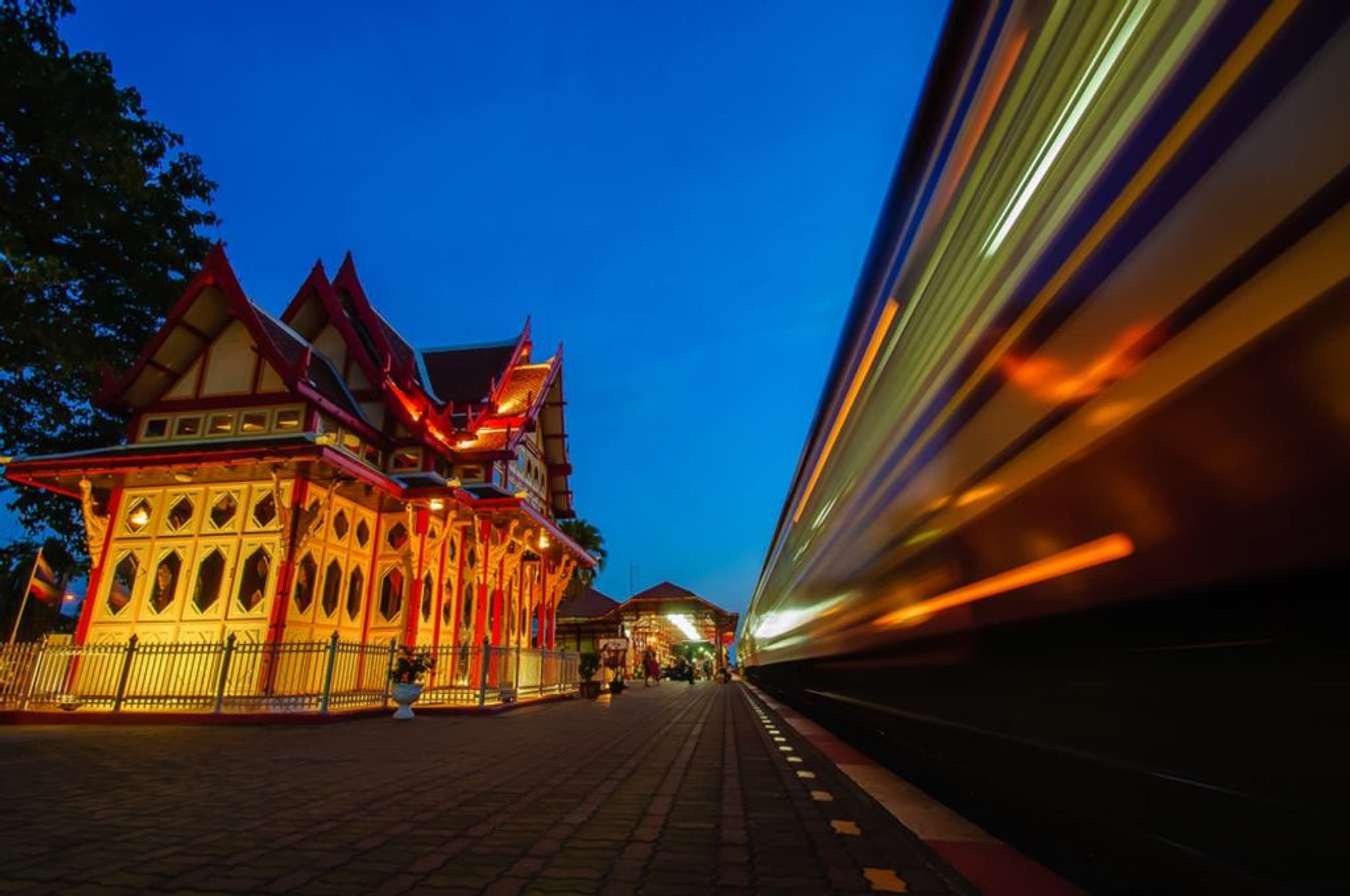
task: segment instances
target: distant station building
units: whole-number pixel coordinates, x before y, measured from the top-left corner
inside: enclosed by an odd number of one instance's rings
[[[554,522],[574,515],[564,417],[562,352],[535,360],[528,321],[517,337],[497,345],[417,350],[373,308],[349,255],[333,280],[317,264],[278,319],[248,300],[221,249],[215,249],[129,370],[108,378],[97,402],[131,416],[127,444],[13,461],[6,478],[82,501],[92,568],[75,642],[220,642],[229,635],[246,642],[344,641],[438,645],[554,646],[558,603],[575,566],[594,562]]]
[[[611,638],[629,639],[628,668],[634,671],[646,650],[652,649],[663,668],[674,660],[676,646],[685,643],[707,644],[718,666],[725,665],[727,649],[734,637],[739,616],[672,582],[663,582],[634,595],[620,604],[592,587],[563,600],[558,609],[559,645],[585,653],[596,651],[600,640]]]
[[[613,614],[621,604],[594,588],[588,586],[575,594],[569,594],[560,601],[557,610],[557,645],[565,649],[575,650],[581,653],[597,653],[602,639],[622,636],[618,619]]]

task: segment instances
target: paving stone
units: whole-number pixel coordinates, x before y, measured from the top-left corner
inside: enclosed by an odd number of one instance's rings
[[[6,773],[0,780],[0,835],[9,846],[0,870],[0,893],[298,893],[316,896],[481,893],[635,893],[866,892],[863,868],[895,868],[915,892],[949,892],[957,876],[739,685],[699,684],[692,688],[639,688],[603,705],[579,699],[491,717],[422,716],[411,726],[370,718],[328,726],[67,726],[0,729]],[[758,717],[761,711],[795,750],[784,754]],[[839,819],[857,826],[857,836],[843,836],[830,824]],[[830,801],[813,800],[811,790],[829,792]]]

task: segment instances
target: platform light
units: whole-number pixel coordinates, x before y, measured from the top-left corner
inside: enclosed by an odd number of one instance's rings
[[[702,640],[701,634],[693,624],[688,615],[684,614],[667,614],[666,618],[674,625],[690,640]]]

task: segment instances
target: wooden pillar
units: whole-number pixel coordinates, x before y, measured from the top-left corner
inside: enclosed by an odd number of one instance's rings
[[[412,571],[413,575],[408,590],[408,598],[405,603],[404,644],[416,645],[420,621],[420,610],[422,595],[422,580],[425,567],[425,551],[430,515],[426,507],[417,507],[414,516],[414,530],[418,540],[417,561]]]
[[[74,645],[83,645],[86,641],[99,591],[111,552],[111,547],[114,540],[122,501],[122,488],[114,488],[109,497],[107,511],[107,525],[102,546],[97,557],[90,556],[91,568],[86,591],[86,595],[73,639]]]
[[[498,560],[496,582],[492,592],[491,617],[491,642],[493,646],[501,646],[503,642],[503,583],[502,578],[504,570],[504,558]]]
[[[444,586],[447,562],[448,547],[452,539],[453,531],[447,521],[441,546],[439,561],[437,565],[437,575],[434,579],[434,586],[436,597],[432,610],[433,616],[433,628],[432,645],[433,649],[439,648],[441,640],[443,613],[443,606],[446,600],[450,600],[453,608],[454,593],[447,595]]]
[[[536,634],[535,638],[536,646],[542,649],[546,648],[546,590],[547,560],[541,557],[538,567],[539,571],[536,580],[536,604],[535,608]]]
[[[470,645],[476,649],[481,649],[487,633],[488,571],[490,567],[491,547],[490,539],[491,531],[490,520],[485,519],[480,522],[476,520],[473,525],[477,526],[478,538],[477,543],[480,550],[476,565],[477,593],[475,597],[473,638]],[[480,680],[481,668],[479,664],[485,657],[480,656],[471,666],[471,683],[475,684]]]
[[[368,644],[369,624],[378,575],[378,560],[380,541],[384,536],[384,520],[380,508],[382,502],[377,497],[374,520],[375,524],[371,544],[371,554],[364,581],[365,593],[363,600],[360,643],[364,645]],[[357,675],[356,680],[359,686],[365,686],[365,650],[358,655]],[[344,587],[340,604],[339,619],[345,611],[346,590]],[[350,569],[347,580],[350,584]]]
[[[278,671],[278,645],[282,643],[290,601],[290,590],[302,513],[308,482],[297,474],[293,482],[289,513],[283,513],[281,507],[275,508],[282,525],[279,530],[283,553],[278,569],[272,605],[269,609],[269,621],[265,641],[274,646],[262,655],[259,673],[259,687],[261,692],[270,694],[274,687]],[[278,502],[280,498],[280,487],[275,485]],[[238,562],[247,562],[242,556]]]
[[[299,539],[299,527],[309,482],[297,475],[293,483],[290,514],[283,514],[281,507],[277,508],[278,517],[289,521],[289,532],[280,533],[284,550],[278,570],[273,602],[269,614],[269,622],[266,640],[270,642],[280,642],[284,633],[290,598],[289,592],[295,561],[296,546]]]

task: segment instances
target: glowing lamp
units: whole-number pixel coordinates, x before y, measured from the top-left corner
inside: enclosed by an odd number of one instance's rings
[[[541,532],[538,541],[538,546],[541,550],[549,547],[551,543],[546,533]]]
[[[149,513],[143,508],[138,508],[130,515],[129,520],[132,524],[138,527],[144,527],[149,521]]]
[[[437,498],[431,498],[428,503],[429,508],[434,511],[439,511],[443,510],[445,505],[443,499]]]
[[[686,639],[695,641],[702,640],[701,634],[693,624],[691,619],[685,614],[667,614],[666,618],[679,629]]]

